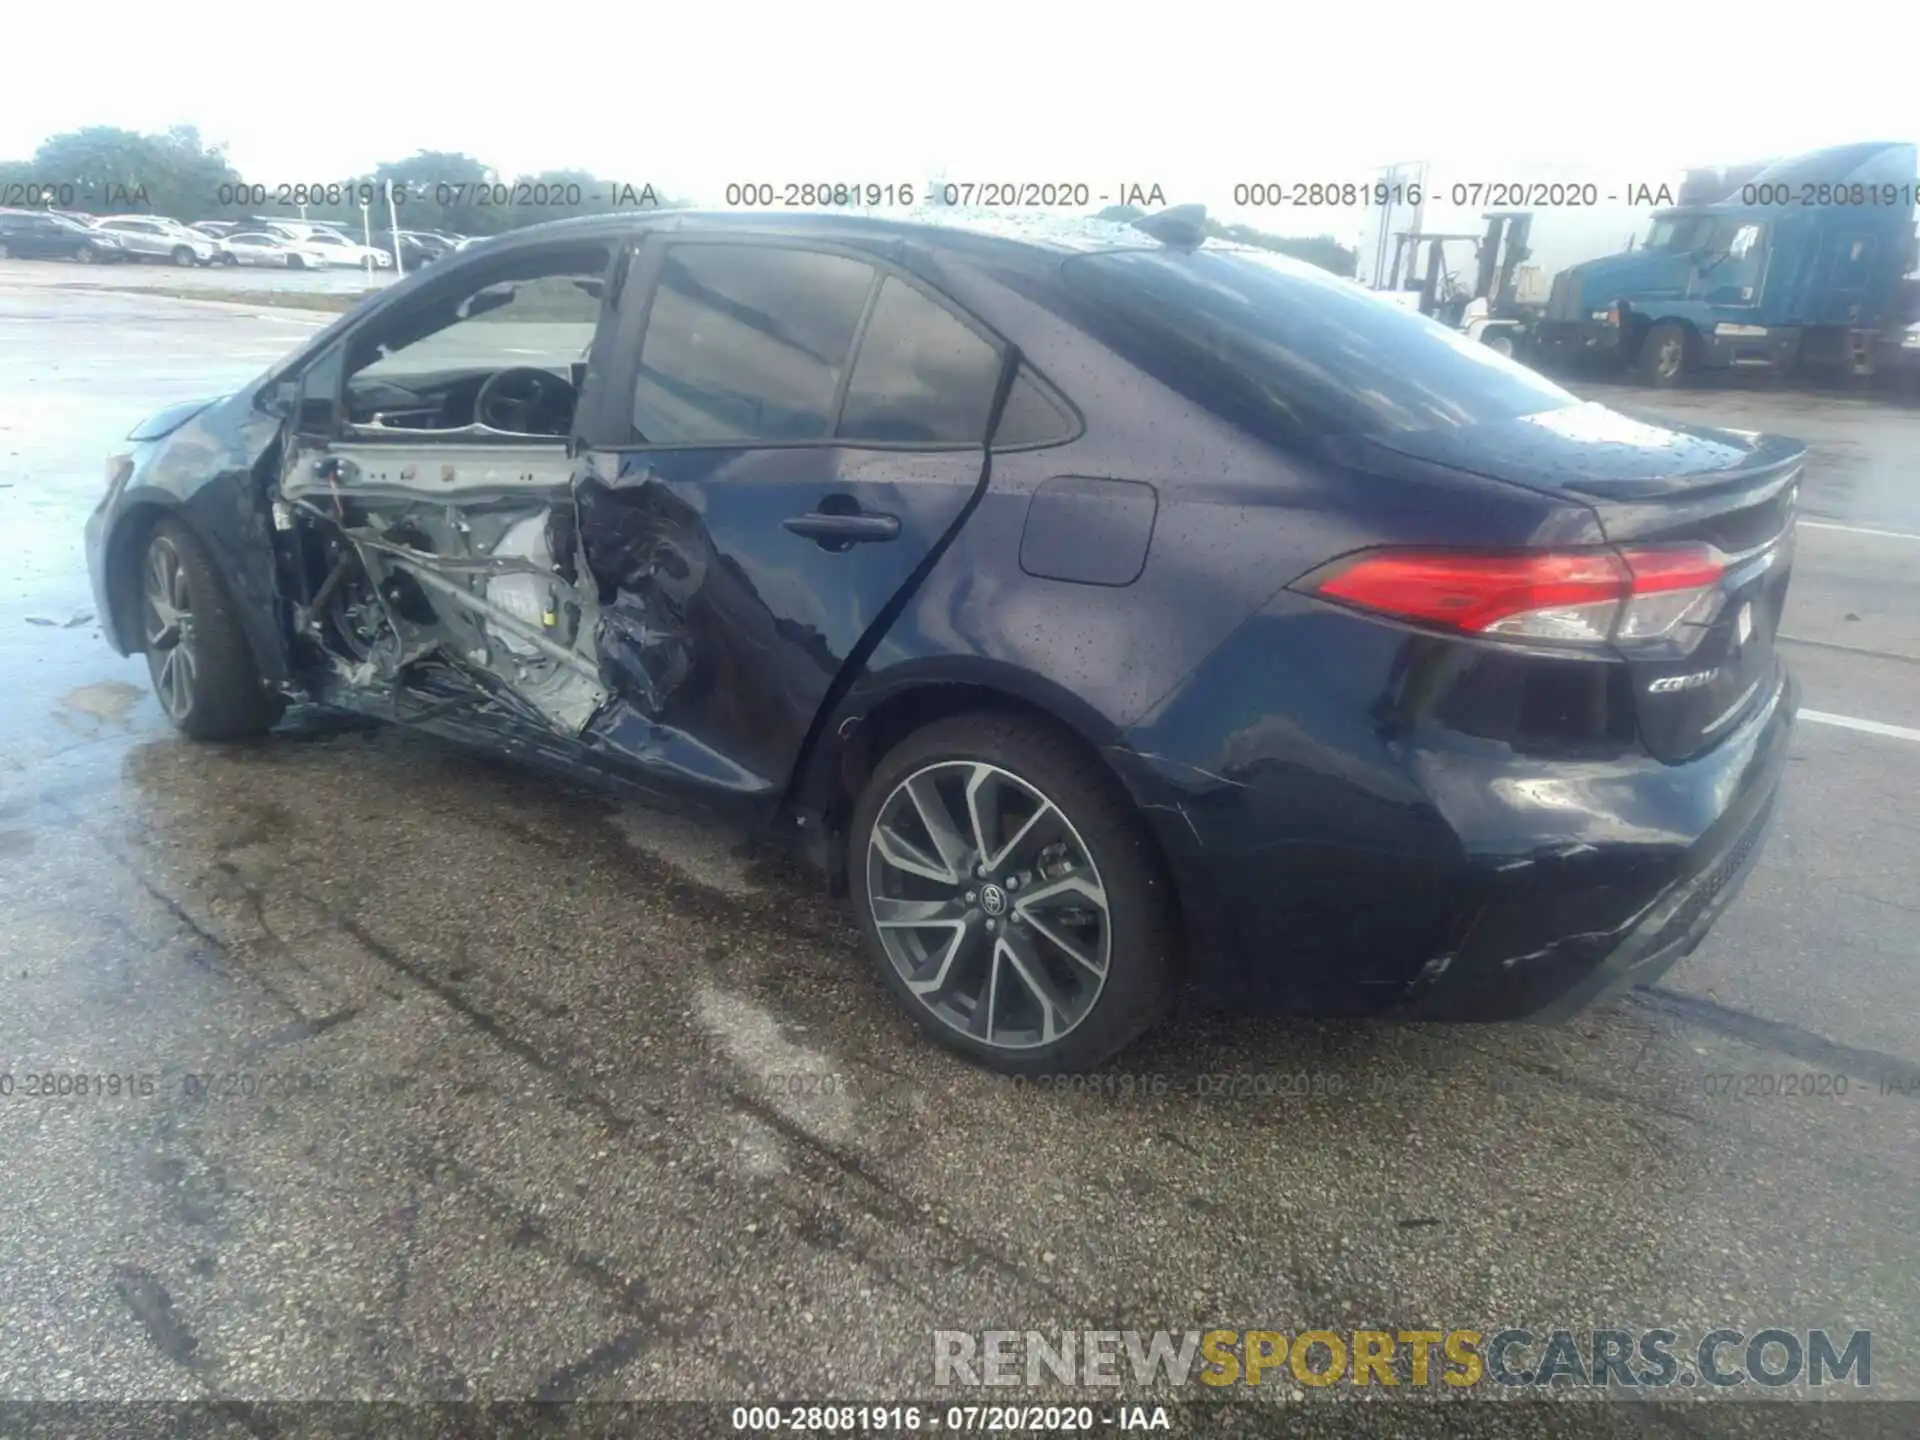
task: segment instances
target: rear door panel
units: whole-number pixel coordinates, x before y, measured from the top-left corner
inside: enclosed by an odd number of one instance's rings
[[[673,769],[694,766],[744,797],[778,798],[832,682],[887,607],[960,518],[981,477],[981,454],[904,454],[835,448],[678,450],[620,455],[610,477],[583,480],[577,499],[586,558],[605,596],[599,652],[617,693],[659,731],[643,759]],[[850,544],[795,534],[784,523],[823,510],[853,510],[899,522],[894,538]]]
[[[595,455],[575,490],[584,556],[600,588],[602,666],[618,700],[597,738],[648,767],[657,782],[768,814],[781,797],[823,704],[849,661],[871,644],[895,600],[908,592],[961,521],[987,475],[985,445],[942,447],[821,440],[611,445]],[[609,392],[631,397],[665,244],[655,240],[638,258],[625,298],[621,356],[609,372]],[[721,296],[712,325],[745,325],[797,347],[808,342],[783,329],[780,317]],[[795,412],[776,403],[756,410],[751,386],[725,399],[732,417],[763,417],[770,427],[792,428]],[[612,429],[631,442],[630,403]],[[845,398],[850,357],[841,368],[836,406]]]

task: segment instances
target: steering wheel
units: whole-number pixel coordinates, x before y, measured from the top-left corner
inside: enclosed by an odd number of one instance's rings
[[[534,367],[508,367],[489,376],[474,397],[474,421],[492,429],[515,434],[542,434],[565,433],[532,428],[537,417],[543,412],[553,419],[570,418],[579,396],[571,382],[546,370]]]

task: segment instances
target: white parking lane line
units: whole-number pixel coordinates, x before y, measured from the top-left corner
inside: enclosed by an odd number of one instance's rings
[[[1798,523],[1799,528],[1840,532],[1875,537],[1920,542],[1920,534],[1902,532],[1855,526],[1831,522],[1824,522],[1801,519]]]
[[[1881,722],[1803,708],[1798,712],[1801,719],[1886,737],[1920,742],[1920,730]]]

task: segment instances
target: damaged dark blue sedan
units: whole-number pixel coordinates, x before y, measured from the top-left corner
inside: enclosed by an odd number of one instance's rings
[[[928,1033],[981,1063],[1022,1074],[1097,1064],[1150,1027],[1183,978],[1224,1004],[1312,1013],[1486,1019],[1565,1013],[1613,986],[1648,981],[1696,946],[1754,865],[1774,805],[1797,700],[1773,645],[1788,584],[1802,445],[1624,417],[1317,269],[1203,240],[1200,214],[1179,209],[1123,226],[966,227],[843,217],[670,212],[542,225],[480,244],[369,299],[241,394],[160,414],[134,431],[86,539],[110,643],[145,655],[164,710],[196,740],[264,733],[292,700],[361,710],[795,842],[852,898],[881,979]]]

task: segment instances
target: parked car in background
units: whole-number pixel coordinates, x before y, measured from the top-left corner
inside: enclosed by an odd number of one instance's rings
[[[0,258],[66,259],[84,263],[117,262],[127,257],[120,237],[62,216],[36,211],[9,210],[0,212]]]
[[[392,268],[392,255],[357,241],[336,224],[291,220],[271,220],[254,227],[269,234],[282,236],[295,244],[316,248],[328,265],[362,267],[370,262],[377,268]]]
[[[294,240],[303,241],[322,234],[345,240],[353,239],[346,227],[336,222],[321,222],[269,217],[255,219],[243,228],[250,230],[263,230],[269,233],[282,234]]]
[[[114,215],[95,219],[94,228],[117,236],[129,258],[166,260],[178,266],[210,265],[220,257],[220,243],[172,218],[156,216]]]
[[[506,233],[381,292],[227,397],[173,406],[132,431],[85,538],[106,643],[145,656],[163,712],[196,740],[262,734],[296,698],[389,718],[791,841],[851,898],[877,976],[930,1036],[995,1069],[1037,1075],[1096,1065],[1149,1027],[1187,979],[1229,1007],[1458,1021],[1565,1014],[1612,988],[1652,982],[1702,942],[1760,856],[1789,758],[1798,693],[1774,644],[1790,578],[1803,443],[1611,411],[1432,321],[1286,256],[1208,241],[1197,205],[1119,226],[1077,221],[929,225],[856,216],[745,213],[583,217]]]
[[[279,235],[258,231],[235,233],[224,240],[223,264],[248,265],[290,269],[317,269],[326,267],[331,261],[325,249]]]
[[[390,255],[398,248],[400,264],[410,272],[436,261],[453,252],[453,245],[439,236],[421,232],[376,232],[374,239],[375,245]]]
[[[238,222],[226,221],[203,221],[193,223],[190,228],[210,238],[220,239],[248,228]]]
[[[352,240],[334,231],[317,228],[297,243],[320,251],[329,265],[362,268],[370,263],[377,269],[393,269],[394,261],[390,252]]]

